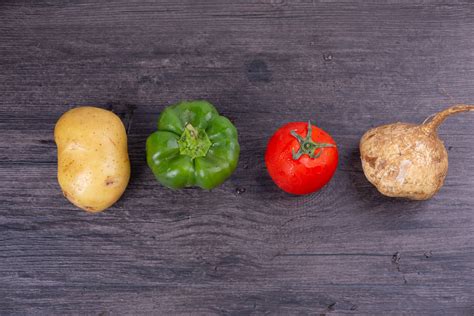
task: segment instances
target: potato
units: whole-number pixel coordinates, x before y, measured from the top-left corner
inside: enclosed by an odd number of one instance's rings
[[[90,212],[99,212],[113,205],[121,196],[127,187],[130,176],[130,165],[127,146],[127,135],[123,124],[119,117],[110,111],[94,107],[85,106],[72,109],[62,115],[55,126],[54,135],[58,151],[58,181],[65,197],[76,206]]]
[[[450,115],[461,112],[474,111],[474,105],[459,104],[442,111],[427,119],[423,124],[417,125],[405,123],[397,123],[376,127],[366,132],[360,140],[360,149],[362,165],[365,176],[382,194],[392,197],[399,197],[417,200],[427,200],[436,194],[442,186],[448,170],[448,155],[443,142],[438,138],[437,130],[440,124]]]

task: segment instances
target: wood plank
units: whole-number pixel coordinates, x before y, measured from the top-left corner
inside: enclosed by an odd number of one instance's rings
[[[365,180],[359,160],[358,141],[369,127],[397,121],[418,122],[449,104],[474,101],[474,7],[470,1],[415,1],[342,3],[288,0],[234,1],[73,1],[44,2],[7,0],[0,3],[0,303],[0,314],[97,314],[221,314],[226,315],[361,314],[472,315],[474,311],[474,160],[473,115],[467,114],[451,117],[439,131],[449,151],[450,167],[444,188],[429,202],[411,202],[383,197]],[[173,191],[160,186],[146,166],[144,144],[163,108],[181,99],[208,99],[237,125],[242,152],[237,172],[225,184],[209,192],[196,189]],[[123,119],[128,130],[133,179],[121,200],[106,212],[94,215],[80,211],[63,199],[56,180],[56,152],[53,137],[54,123],[64,111],[79,105],[95,105],[113,110]],[[266,174],[263,156],[266,144],[273,131],[285,122],[310,119],[332,134],[341,152],[338,172],[326,188],[310,196],[294,197],[281,192]]]

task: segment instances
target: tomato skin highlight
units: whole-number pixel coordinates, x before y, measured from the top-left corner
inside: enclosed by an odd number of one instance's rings
[[[304,139],[308,133],[308,122],[291,122],[279,128],[270,139],[268,143],[265,155],[265,163],[270,176],[277,186],[286,192],[291,194],[300,195],[312,193],[320,189],[330,181],[336,170],[338,162],[338,152],[335,141],[329,134],[314,125],[312,127],[311,140],[316,143],[322,143],[334,145],[334,147],[317,148],[314,153],[320,153],[319,157],[312,158],[307,154],[301,155],[298,159],[294,159],[293,152],[298,152],[301,146],[299,140],[290,133],[294,131]]]

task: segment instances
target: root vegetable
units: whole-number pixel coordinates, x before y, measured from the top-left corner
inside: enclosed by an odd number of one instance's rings
[[[457,104],[430,117],[420,125],[405,123],[397,123],[381,126],[371,129],[364,134],[360,142],[360,152],[364,173],[367,178],[382,194],[392,197],[399,197],[417,200],[427,200],[437,193],[442,186],[448,170],[448,155],[443,142],[439,138],[437,132],[438,126],[449,116],[459,112],[474,111],[474,105]]]

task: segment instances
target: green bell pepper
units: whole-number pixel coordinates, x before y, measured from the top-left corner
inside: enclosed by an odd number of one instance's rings
[[[147,162],[158,181],[169,188],[177,189],[185,187],[197,186],[206,189],[211,189],[223,183],[233,172],[237,166],[240,150],[236,128],[226,117],[220,116],[214,106],[206,101],[191,101],[179,103],[168,107],[160,114],[158,121],[158,130],[149,136],[146,143]]]

